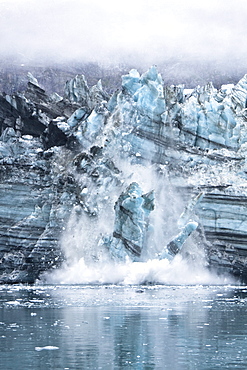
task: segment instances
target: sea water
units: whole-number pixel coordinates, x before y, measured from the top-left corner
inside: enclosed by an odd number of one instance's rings
[[[0,286],[0,369],[6,370],[49,369],[170,369],[174,370],[193,369],[247,369],[247,287],[236,285],[124,285],[105,284],[103,285],[70,285]]]

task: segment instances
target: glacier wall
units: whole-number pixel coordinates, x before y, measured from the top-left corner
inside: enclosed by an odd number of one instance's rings
[[[180,232],[179,217],[192,198],[203,191],[204,195],[198,204],[188,212],[188,221],[196,221],[199,227],[190,237],[190,245],[182,248],[181,255],[192,260],[202,254],[206,256],[206,262],[209,266],[223,272],[230,272],[246,279],[247,246],[246,209],[246,162],[247,74],[235,85],[226,85],[217,90],[211,83],[188,91],[184,86],[166,86],[154,65],[141,76],[137,70],[132,70],[122,78],[122,89],[109,96],[103,89],[101,82],[90,88],[82,74],[67,82],[63,98],[57,94],[47,95],[34,77],[30,75],[26,93],[10,95],[1,94],[0,99],[0,193],[0,281],[4,283],[33,282],[45,271],[57,268],[66,260],[70,261],[84,257],[88,260],[98,261],[102,258],[125,258],[126,248],[142,259],[158,258],[166,246]],[[128,216],[134,201],[122,199],[134,183],[138,200],[138,221]]]

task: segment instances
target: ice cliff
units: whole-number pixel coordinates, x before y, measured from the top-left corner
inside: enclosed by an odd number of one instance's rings
[[[59,267],[63,261],[83,256],[87,259],[96,261],[102,258],[141,260],[151,258],[168,258],[180,251],[184,257],[193,260],[197,254],[203,254],[208,267],[237,275],[246,281],[247,253],[246,187],[247,115],[247,74],[235,85],[223,85],[218,91],[211,83],[188,91],[184,86],[166,86],[154,65],[141,76],[136,69],[122,77],[122,88],[109,96],[104,90],[100,81],[95,86],[89,87],[83,75],[78,75],[66,83],[64,97],[57,94],[47,95],[34,77],[30,73],[26,92],[12,95],[1,93],[0,98],[0,262],[0,283],[33,282],[45,271]]]

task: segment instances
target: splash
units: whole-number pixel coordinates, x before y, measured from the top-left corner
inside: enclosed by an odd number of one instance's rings
[[[51,274],[47,273],[42,278],[43,282],[55,284],[108,284],[131,285],[153,284],[172,285],[215,285],[234,284],[234,278],[227,276],[220,276],[213,272],[208,270],[204,265],[192,264],[183,259],[181,255],[177,255],[171,263],[166,259],[163,260],[151,259],[145,262],[134,262],[128,261],[124,263],[115,263],[111,261],[105,262],[100,262],[92,264],[87,264],[84,258],[79,259],[76,263],[70,265],[65,264],[62,269],[56,271]]]

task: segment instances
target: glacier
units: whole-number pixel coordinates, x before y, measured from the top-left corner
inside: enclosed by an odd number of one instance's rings
[[[224,85],[218,90],[211,83],[188,90],[182,85],[166,86],[156,66],[152,66],[148,71],[142,74],[134,69],[122,77],[122,88],[110,95],[104,91],[101,81],[89,88],[84,75],[77,75],[66,83],[63,97],[55,93],[48,95],[30,73],[25,93],[0,94],[0,194],[0,283],[33,283],[46,271],[54,271],[62,266],[64,262],[75,261],[83,257],[89,263],[98,263],[103,260],[143,262],[152,259],[171,260],[178,254],[192,264],[203,256],[205,266],[222,274],[230,273],[243,281],[247,281],[247,239],[246,200],[247,164],[246,160],[247,140],[247,74],[235,85]]]

